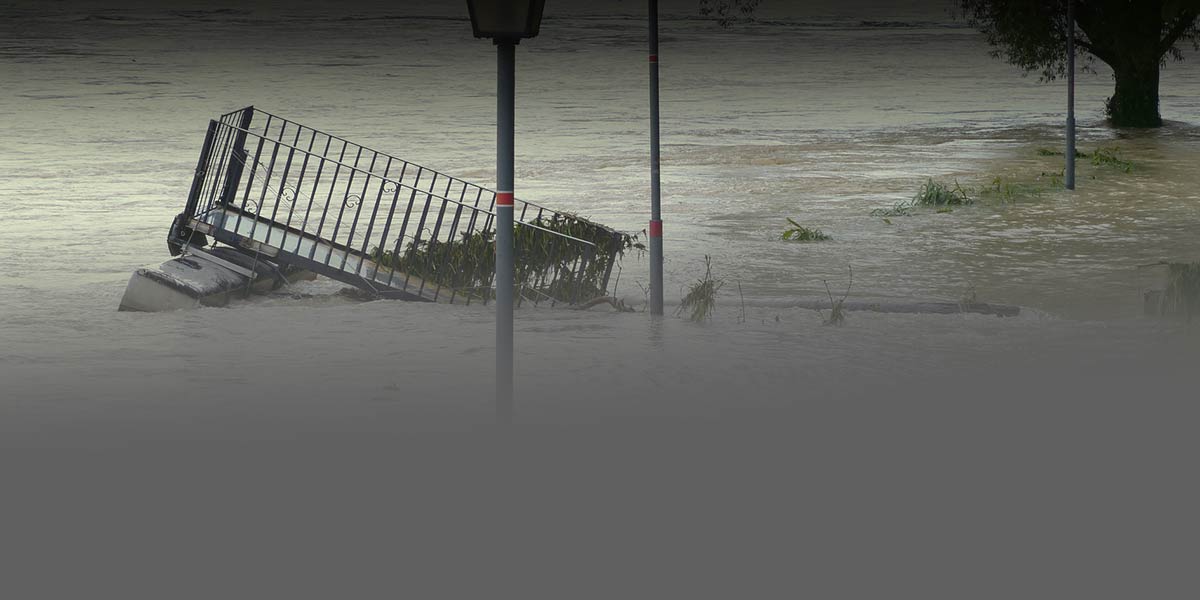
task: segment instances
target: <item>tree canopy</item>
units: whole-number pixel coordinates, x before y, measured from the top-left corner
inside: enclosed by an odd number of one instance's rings
[[[1162,125],[1159,110],[1159,72],[1166,58],[1183,59],[1182,45],[1200,48],[1197,21],[1200,16],[1200,0],[1075,0],[1076,50],[1086,61],[1094,57],[1112,67],[1116,88],[1105,107],[1113,125],[1143,127]],[[993,47],[992,54],[1028,72],[1037,72],[1048,81],[1065,74],[1067,54],[1067,0],[957,0],[964,17],[982,32]]]
[[[1200,0],[1073,0],[1075,4],[1075,34],[1077,54],[1087,68],[1095,58],[1110,66],[1115,80],[1115,91],[1105,104],[1110,122],[1117,126],[1150,127],[1162,125],[1159,108],[1160,70],[1167,59],[1182,60],[1185,46],[1200,50],[1200,30],[1196,27],[1200,13]],[[945,0],[959,9],[961,16],[982,32],[993,49],[991,54],[1026,71],[1039,73],[1044,80],[1052,80],[1065,73],[1067,62],[1067,0]],[[723,25],[752,16],[762,0],[699,0],[701,14],[713,16]]]
[[[748,18],[752,16],[759,4],[761,4],[761,0],[699,0],[700,10],[701,15],[715,17],[723,27],[740,18]]]

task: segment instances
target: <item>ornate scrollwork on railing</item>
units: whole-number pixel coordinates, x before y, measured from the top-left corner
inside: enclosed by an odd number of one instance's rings
[[[256,201],[247,199],[244,203],[243,210],[248,213],[258,215],[258,205]]]
[[[384,184],[382,189],[382,193],[386,196],[393,193],[397,190],[398,186],[396,183],[389,181]]]
[[[296,189],[289,187],[285,187],[280,193],[279,198],[281,202],[291,205],[295,199],[297,195]]]
[[[349,208],[355,208],[360,203],[361,199],[360,195],[354,194],[349,194],[345,196],[343,201],[344,205]]]

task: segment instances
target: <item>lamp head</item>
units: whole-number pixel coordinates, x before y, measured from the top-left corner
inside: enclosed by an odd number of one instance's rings
[[[480,38],[491,38],[499,42],[508,42],[517,43],[520,39],[536,37],[539,31],[545,0],[467,0],[468,7],[475,37]]]

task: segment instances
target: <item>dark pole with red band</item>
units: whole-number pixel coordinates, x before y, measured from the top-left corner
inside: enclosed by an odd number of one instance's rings
[[[497,322],[496,338],[497,346],[496,364],[497,368],[497,417],[501,423],[511,422],[514,410],[513,389],[514,350],[513,331],[513,306],[514,250],[513,233],[515,94],[515,42],[497,39],[498,58],[496,238],[496,270],[495,274]]]
[[[1074,0],[1067,0],[1067,21],[1066,25],[1067,45],[1068,105],[1066,144],[1065,187],[1069,190],[1074,190],[1076,186],[1076,171],[1075,158],[1076,138],[1075,105],[1075,39]]]
[[[535,37],[539,31],[545,0],[466,0],[475,38],[492,38],[497,48],[498,79],[497,92],[497,182],[495,201],[496,224],[495,275],[497,323],[496,338],[497,395],[496,402],[497,418],[502,423],[511,423],[514,415],[514,351],[513,330],[514,288],[514,199],[515,47],[521,39]]]
[[[661,208],[659,99],[658,26],[658,0],[649,0],[649,53],[651,128],[651,218],[649,226],[650,266],[650,310],[652,315],[663,315],[663,254]]]

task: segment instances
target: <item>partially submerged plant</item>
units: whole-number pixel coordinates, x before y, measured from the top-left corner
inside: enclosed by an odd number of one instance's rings
[[[959,310],[965,312],[966,308],[973,306],[978,303],[978,299],[976,286],[973,284],[969,284],[958,300]]]
[[[896,202],[891,208],[878,208],[871,211],[870,215],[874,217],[879,217],[883,219],[886,224],[891,224],[890,217],[911,216],[913,212],[912,200],[903,200]]]
[[[953,188],[929,178],[913,198],[896,202],[892,207],[875,209],[870,214],[874,217],[880,217],[890,224],[889,218],[900,216],[911,216],[917,207],[929,207],[940,208],[971,205],[974,201],[968,193],[968,189],[963,187],[956,181]],[[940,210],[937,212],[950,212]]]
[[[824,319],[824,324],[828,326],[842,326],[845,321],[845,315],[844,304],[851,290],[853,282],[853,274],[852,267],[848,264],[849,278],[848,285],[845,292],[840,299],[835,299],[831,291],[829,284],[827,280],[822,280],[829,296],[831,309],[829,317]]]
[[[679,307],[676,312],[677,316],[688,310],[688,319],[695,322],[711,318],[715,305],[715,294],[723,285],[723,281],[715,279],[712,274],[711,263],[711,257],[706,254],[705,259],[706,270],[704,276],[695,283],[691,285],[689,291],[683,298]]]
[[[810,228],[802,225],[791,218],[786,218],[791,227],[785,230],[781,236],[784,241],[825,241],[833,238],[817,228]]]
[[[916,206],[960,206],[972,204],[973,200],[962,186],[956,181],[953,188],[929,178],[914,198],[912,204]]]
[[[1044,148],[1039,148],[1036,153],[1040,156],[1065,156],[1065,152],[1061,151]],[[1077,158],[1089,158],[1088,154],[1077,149],[1076,148],[1075,154]]]
[[[1124,159],[1120,156],[1122,150],[1117,146],[1099,148],[1091,153],[1076,150],[1075,154],[1077,158],[1089,160],[1093,166],[1102,167],[1113,167],[1126,173],[1132,172],[1135,167],[1134,163]],[[1065,156],[1064,152],[1042,148],[1037,150],[1037,154],[1041,156]]]
[[[989,199],[1003,204],[1014,203],[1018,198],[1033,197],[1040,197],[1044,192],[1046,188],[1034,183],[1015,182],[1007,180],[1000,176],[995,176],[989,186],[984,187],[977,193],[981,199]]]
[[[1168,263],[1167,284],[1163,296],[1163,314],[1182,314],[1186,316],[1189,323],[1194,315],[1200,312],[1200,262],[1192,263]]]
[[[1091,154],[1091,161],[1094,166],[1107,166],[1115,168],[1126,173],[1131,173],[1134,169],[1134,164],[1130,161],[1121,158],[1119,147],[1113,146],[1100,148]]]
[[[1049,177],[1050,187],[1055,189],[1064,188],[1065,168],[1055,171],[1049,171],[1051,172],[1044,171],[1039,175],[1038,180],[1040,181]]]
[[[605,282],[615,262],[629,249],[641,249],[636,236],[620,233],[571,215],[556,214],[552,217],[536,219],[528,223],[518,223],[514,230],[515,269],[514,285],[520,298],[531,296],[538,300],[546,298],[572,303],[606,295]],[[444,240],[416,239],[409,243],[398,253],[378,247],[372,249],[370,256],[382,269],[393,269],[404,275],[420,278],[426,282],[452,288],[457,294],[481,298],[491,298],[495,264],[493,230],[481,230],[471,233],[462,233],[459,239]],[[591,245],[554,234],[556,233],[587,241]]]

